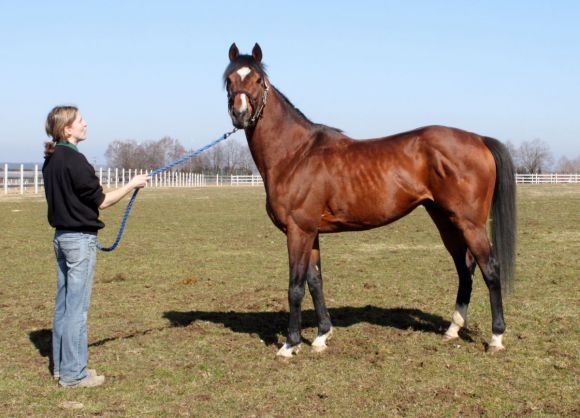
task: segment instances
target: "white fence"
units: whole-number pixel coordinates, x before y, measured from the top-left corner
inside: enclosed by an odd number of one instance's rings
[[[168,171],[155,175],[147,187],[197,187],[220,186],[260,186],[264,183],[259,175],[235,176],[208,175],[197,173],[173,172]],[[3,190],[4,194],[15,193],[23,194],[27,192],[39,193],[43,186],[42,174],[39,165],[26,169],[23,164],[10,166],[6,163],[0,175],[1,181],[0,186]],[[105,189],[117,188],[125,184],[133,175],[147,173],[147,170],[107,168],[100,168],[95,171]],[[561,184],[580,183],[580,174],[516,174],[516,183],[521,184]]]
[[[580,183],[580,174],[556,174],[516,174],[516,182],[520,184],[553,184],[576,183]]]
[[[262,178],[258,175],[224,176],[220,175],[208,175],[197,173],[176,172],[165,171],[154,176],[146,187],[198,187],[221,186],[259,186],[263,185]],[[25,168],[23,164],[10,166],[6,163],[0,175],[1,182],[0,186],[5,194],[14,193],[39,193],[44,186],[41,169],[38,164],[31,168]],[[145,170],[108,168],[100,168],[95,171],[104,189],[112,189],[124,186],[134,175],[149,173]]]

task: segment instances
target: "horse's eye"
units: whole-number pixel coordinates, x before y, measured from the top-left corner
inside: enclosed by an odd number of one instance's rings
[[[257,84],[261,84],[262,82],[262,78],[258,78],[256,82]]]

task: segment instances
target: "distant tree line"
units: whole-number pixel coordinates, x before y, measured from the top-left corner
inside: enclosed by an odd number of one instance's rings
[[[195,151],[187,149],[176,139],[169,137],[164,137],[156,141],[152,140],[139,142],[135,140],[116,140],[109,144],[105,153],[106,160],[109,167],[145,169],[152,170],[163,166]],[[247,144],[230,139],[211,148],[200,155],[186,161],[174,169],[178,171],[201,173],[212,175],[218,174],[227,175],[249,175],[257,172]]]
[[[562,173],[569,174],[580,173],[580,156],[571,159],[565,156],[560,158],[556,163],[554,160],[553,155],[548,144],[544,141],[540,139],[533,139],[535,140],[524,141],[517,147],[508,140],[506,144],[509,150],[515,165],[517,173],[522,174]]]

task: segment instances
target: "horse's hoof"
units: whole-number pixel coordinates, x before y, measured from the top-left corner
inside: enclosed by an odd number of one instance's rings
[[[312,346],[312,352],[317,353],[321,353],[327,350],[328,346],[325,344],[319,344],[321,345]]]
[[[489,345],[487,351],[488,352],[492,354],[494,354],[502,351],[506,349],[505,348],[503,345],[499,346],[493,345]]]
[[[300,344],[293,346],[291,346],[287,343],[285,343],[278,351],[276,355],[280,358],[284,359],[288,359],[293,357],[293,355],[298,353],[300,349]]]
[[[312,347],[312,351],[318,353],[324,352],[328,347],[326,343],[326,341],[330,339],[331,335],[332,335],[333,329],[331,328],[328,332],[322,335],[317,336],[313,342],[311,346]]]
[[[490,353],[496,353],[506,349],[505,348],[502,343],[503,335],[504,334],[493,334],[492,337],[491,341],[488,346],[487,351]]]
[[[443,339],[445,342],[450,341],[452,341],[458,338],[459,338],[459,331],[461,328],[465,323],[465,322],[462,318],[458,313],[459,312],[455,312],[453,316],[453,320],[449,327],[445,333]],[[461,321],[461,325],[458,323],[460,319]]]

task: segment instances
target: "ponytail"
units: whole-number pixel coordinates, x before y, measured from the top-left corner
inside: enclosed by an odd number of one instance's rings
[[[44,143],[44,157],[45,159],[48,158],[54,153],[56,146],[57,141],[53,139],[52,141],[48,141]]]

